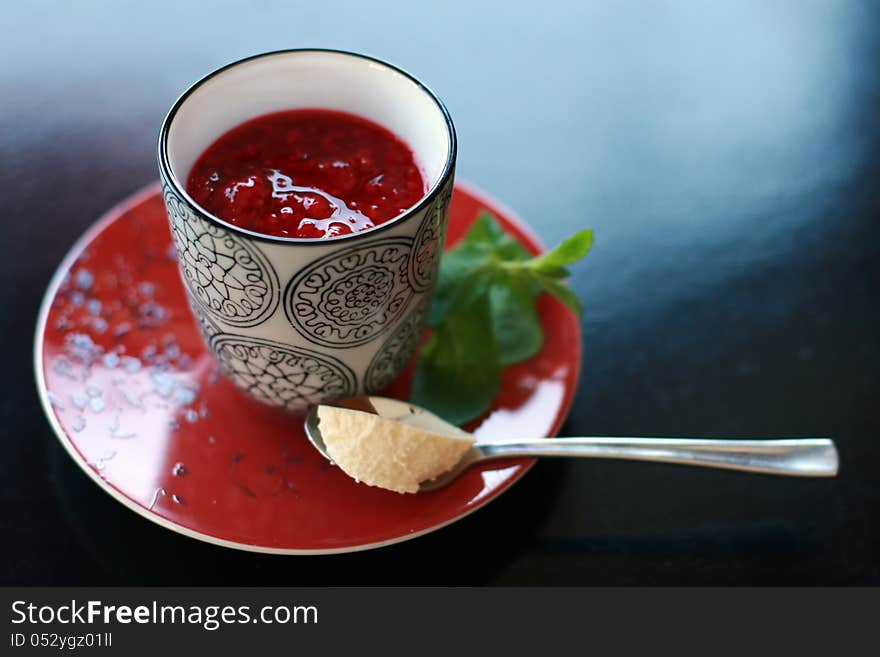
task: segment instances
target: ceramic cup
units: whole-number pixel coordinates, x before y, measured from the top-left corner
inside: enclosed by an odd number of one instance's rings
[[[456,148],[454,126],[442,102],[412,76],[390,65],[363,55],[329,50],[289,50],[254,56],[223,67],[194,84],[173,106],[159,131],[159,164],[166,207],[180,270],[194,316],[205,340],[226,375],[246,393],[259,400],[298,413],[325,399],[381,389],[399,374],[416,349],[436,278],[452,194]],[[186,193],[185,182],[198,156],[223,133],[247,120],[269,112],[296,108],[324,108],[352,112],[386,127],[409,144],[429,186],[424,198],[395,219],[361,232],[324,239],[285,238],[259,234],[228,223],[204,210]]]

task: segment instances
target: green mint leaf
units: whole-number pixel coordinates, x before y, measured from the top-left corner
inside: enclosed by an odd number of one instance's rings
[[[484,248],[487,246],[494,246],[504,240],[508,237],[501,227],[496,218],[488,212],[482,210],[468,230],[461,243],[465,246]]]
[[[587,229],[576,233],[545,253],[533,259],[529,264],[530,268],[540,273],[558,278],[556,274],[551,273],[559,268],[583,258],[589,251],[592,245],[593,239],[592,231]]]
[[[495,260],[512,261],[524,261],[531,257],[527,250],[512,236],[504,231],[495,217],[484,210],[472,225],[463,239],[453,250],[462,249],[483,254]]]
[[[449,314],[454,306],[467,305],[479,300],[487,294],[492,281],[492,270],[483,266],[477,266],[462,270],[454,274],[448,274],[446,280],[441,279],[438,283],[429,313],[427,322],[430,327],[438,326]]]
[[[530,358],[540,351],[544,337],[535,304],[537,295],[543,290],[557,297],[577,314],[581,312],[580,304],[573,290],[561,282],[570,275],[565,266],[584,256],[590,249],[593,234],[587,230],[579,232],[543,255],[533,257],[514,237],[503,230],[495,217],[483,211],[458,243],[443,256],[428,320],[433,334],[421,351],[414,375],[411,396],[413,402],[429,409],[451,422],[461,424],[477,417],[489,408],[499,388],[503,367]]]
[[[461,249],[455,249],[446,253],[441,259],[437,280],[435,286],[429,318],[429,325],[434,325],[435,321],[431,321],[430,316],[436,315],[438,322],[448,311],[449,306],[453,303],[456,296],[462,288],[465,280],[482,266],[483,258]]]
[[[578,316],[582,316],[582,306],[575,292],[565,284],[555,279],[536,274],[533,279],[540,285],[542,289],[554,296],[562,302]]]
[[[488,285],[497,277],[504,274],[504,264],[513,261],[526,261],[529,257],[528,252],[513,238],[504,232],[494,217],[486,212],[482,212],[461,241],[443,256],[428,322],[429,326],[437,326],[453,305],[464,303],[488,293]]]
[[[410,399],[416,404],[423,406],[452,423],[461,424],[476,418],[490,406],[500,386],[501,364],[498,357],[488,304],[475,302],[467,305],[456,305],[433,331],[430,339],[423,349],[415,370]]]
[[[491,287],[489,296],[491,308],[493,329],[499,358],[502,365],[508,365],[526,360],[537,354],[543,343],[543,334],[539,318],[535,306],[535,289],[529,277],[518,274],[496,284]]]
[[[568,278],[570,274],[569,270],[564,267],[547,264],[536,266],[529,262],[527,265],[528,269],[543,276],[551,278],[560,279]]]

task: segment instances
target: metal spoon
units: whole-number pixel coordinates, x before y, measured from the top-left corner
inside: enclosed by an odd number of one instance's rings
[[[478,440],[453,469],[432,480],[421,483],[419,492],[434,490],[450,483],[471,465],[486,460],[510,457],[581,457],[663,462],[770,474],[807,477],[834,477],[838,471],[838,454],[832,439],[822,438],[748,440],[730,439],[614,437],[564,437],[482,442]],[[332,401],[332,405],[376,414],[387,418],[427,427],[435,433],[463,434],[460,429],[445,422],[428,411],[407,402],[376,396],[363,395]],[[312,407],[305,420],[305,431],[311,443],[330,461],[319,427],[316,407]]]

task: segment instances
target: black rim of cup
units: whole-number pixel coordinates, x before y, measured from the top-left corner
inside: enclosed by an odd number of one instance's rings
[[[300,49],[284,49],[257,54],[234,61],[213,71],[192,84],[174,103],[163,121],[159,134],[158,145],[158,159],[160,171],[164,180],[183,201],[203,218],[226,229],[257,240],[276,243],[325,245],[329,243],[373,236],[382,231],[399,225],[432,203],[446,186],[454,171],[457,151],[457,140],[454,125],[447,109],[441,100],[431,89],[405,70],[369,55],[337,49],[304,48]],[[325,53],[346,56],[375,62],[404,76],[412,82],[433,101],[442,114],[447,130],[449,142],[449,152],[438,180],[416,204],[403,213],[368,230],[322,239],[275,236],[258,233],[224,221],[204,209],[189,195],[172,170],[168,153],[168,140],[170,128],[180,107],[194,92],[209,80],[236,66],[258,59],[296,53]]]

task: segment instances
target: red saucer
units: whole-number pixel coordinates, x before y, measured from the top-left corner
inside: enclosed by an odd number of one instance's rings
[[[75,462],[103,489],[131,509],[164,527],[207,542],[253,551],[298,554],[345,552],[383,546],[433,531],[479,508],[520,478],[533,462],[527,458],[498,461],[472,468],[450,486],[431,493],[405,496],[358,484],[323,459],[305,440],[300,419],[245,398],[219,373],[203,344],[189,313],[174,258],[159,187],[155,184],[115,207],[79,240],[60,266],[46,294],[39,317],[35,346],[36,375],[40,397],[53,429]],[[527,362],[508,368],[492,411],[477,424],[476,433],[483,437],[555,435],[569,408],[579,372],[581,353],[579,322],[559,301],[541,297],[539,307],[546,338],[541,353]],[[455,184],[447,243],[454,244],[484,207],[494,213],[508,230],[534,253],[542,249],[536,238],[513,214],[468,185]],[[390,396],[405,396],[409,378],[406,374],[385,392]]]

